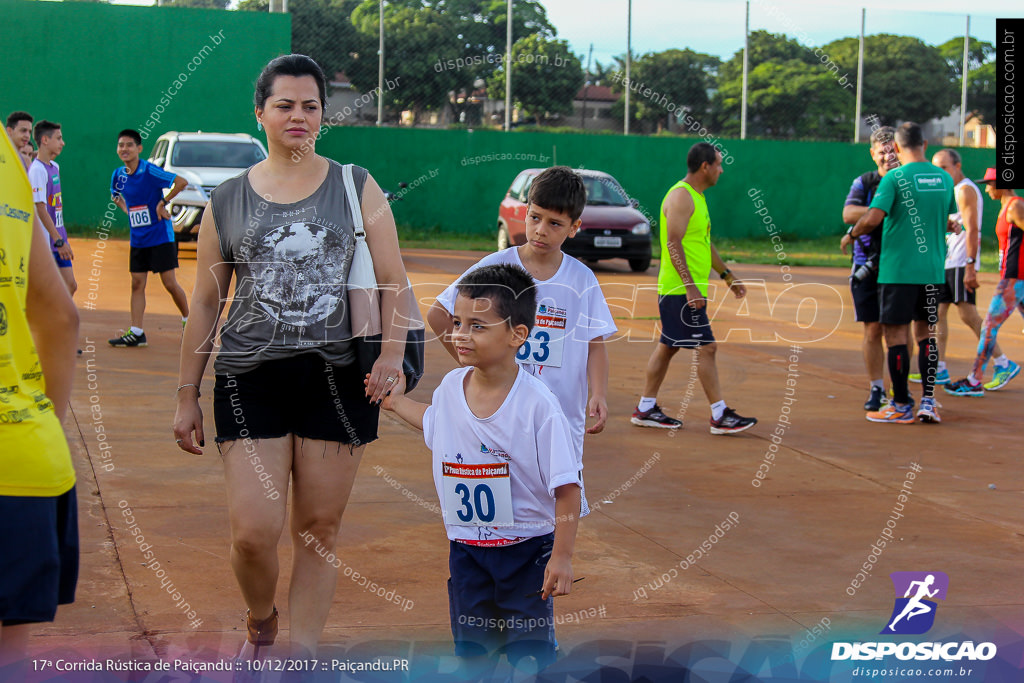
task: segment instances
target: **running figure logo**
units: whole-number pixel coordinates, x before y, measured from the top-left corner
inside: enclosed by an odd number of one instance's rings
[[[890,575],[893,582],[896,598],[892,614],[887,625],[880,633],[909,635],[926,633],[933,625],[938,604],[932,598],[944,601],[948,589],[949,579],[944,572],[895,572]]]

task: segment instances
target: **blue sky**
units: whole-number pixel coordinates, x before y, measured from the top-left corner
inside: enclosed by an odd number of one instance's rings
[[[971,16],[971,35],[990,42],[994,42],[996,17],[1023,17],[1022,0],[987,0],[973,5],[962,1],[942,0],[903,0],[899,2],[872,0],[818,0],[812,3],[793,0],[751,0],[751,30],[763,29],[778,33],[806,35],[806,43],[818,46],[839,38],[859,35],[862,6],[867,9],[867,34],[886,32],[915,36],[931,44],[938,44],[964,33],[966,12],[977,9]],[[688,48],[726,58],[742,47],[745,4],[744,0],[633,0],[633,51],[637,54],[675,48]],[[550,20],[558,30],[559,37],[568,40],[574,52],[586,59],[590,44],[594,44],[594,59],[609,64],[614,56],[626,54],[627,0],[542,0]],[[112,0],[116,4],[152,5],[154,0]],[[899,3],[900,11],[890,9]]]
[[[862,7],[867,9],[866,34],[885,32],[915,36],[931,44],[938,44],[964,33],[966,12],[975,9],[984,14],[971,14],[971,35],[994,42],[996,17],[1024,17],[1024,4],[1019,0],[986,0],[980,3],[953,2],[948,0],[904,0],[897,2],[819,0],[815,2],[800,2],[792,0],[751,0],[750,30],[762,29],[777,32],[806,34],[808,44],[821,45],[836,39],[859,34]],[[744,0],[633,0],[633,54],[676,48],[688,48],[726,58],[742,47],[745,5]],[[574,52],[583,56],[584,65],[590,44],[594,43],[594,59],[608,64],[612,57],[626,53],[627,0],[545,0],[549,20],[558,28],[559,37],[568,40]],[[897,4],[902,11],[891,10]]]

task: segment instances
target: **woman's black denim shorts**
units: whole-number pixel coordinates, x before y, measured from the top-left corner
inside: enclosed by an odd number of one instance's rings
[[[370,403],[365,395],[364,379],[356,363],[340,366],[333,366],[316,353],[305,353],[293,357],[266,361],[253,370],[236,375],[217,374],[214,390],[214,415],[217,443],[242,439],[262,439],[277,438],[292,434],[304,438],[338,442],[356,447],[370,443],[377,438],[379,407]]]

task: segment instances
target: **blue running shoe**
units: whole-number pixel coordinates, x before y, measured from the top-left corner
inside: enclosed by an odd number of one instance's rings
[[[917,415],[918,420],[924,423],[940,423],[941,419],[937,411],[935,399],[931,397],[923,397]]]
[[[966,377],[944,386],[945,392],[951,395],[958,396],[979,397],[984,396],[985,389],[981,384],[973,385]]]
[[[947,369],[942,369],[937,372],[934,384],[937,385],[945,385],[949,383],[951,379]],[[908,381],[914,383],[922,383],[922,377],[920,373],[909,374]]]
[[[990,391],[996,391],[1006,386],[1006,384],[1020,373],[1021,369],[1020,365],[1012,361],[1010,361],[1008,366],[1002,368],[996,365],[994,375],[991,381],[983,385],[985,390]]]

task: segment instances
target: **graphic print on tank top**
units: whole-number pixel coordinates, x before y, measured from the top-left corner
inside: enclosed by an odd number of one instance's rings
[[[304,342],[329,339],[326,331],[342,323],[346,301],[344,281],[354,252],[354,238],[337,224],[316,215],[316,206],[278,214],[272,217],[272,226],[255,241],[248,256],[251,269],[254,299],[258,306],[280,325],[279,332],[298,332]]]

